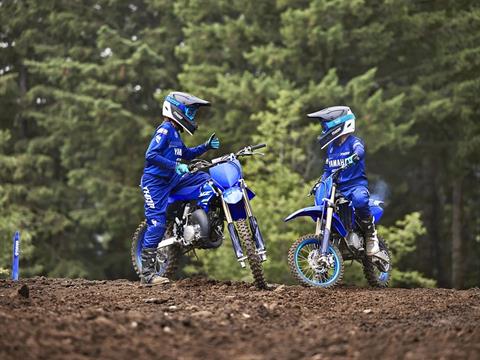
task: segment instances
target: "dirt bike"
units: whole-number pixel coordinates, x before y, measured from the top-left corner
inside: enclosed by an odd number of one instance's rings
[[[331,175],[324,179],[319,179],[312,188],[310,195],[314,195],[316,205],[301,209],[289,215],[285,221],[304,216],[311,217],[316,223],[316,233],[302,236],[293,243],[289,251],[288,260],[290,269],[294,277],[301,283],[305,285],[325,288],[334,286],[342,280],[344,269],[344,260],[355,260],[362,264],[365,277],[370,285],[376,287],[387,287],[389,282],[391,269],[391,255],[387,245],[383,238],[379,237],[380,252],[374,256],[367,256],[365,250],[365,237],[361,229],[360,223],[351,204],[337,189],[336,181],[338,176],[349,165],[345,165],[333,171]],[[369,205],[376,224],[383,215],[382,202],[370,199]]]
[[[195,186],[184,188],[170,195],[167,210],[167,232],[158,246],[155,267],[158,275],[172,278],[177,269],[180,258],[183,254],[195,249],[211,249],[218,248],[224,241],[224,222],[226,221],[228,230],[236,257],[242,268],[246,268],[246,261],[248,261],[257,288],[266,288],[267,284],[264,278],[262,262],[266,261],[266,247],[250,202],[255,195],[247,186],[242,173],[242,168],[238,158],[257,155],[264,155],[254,151],[266,146],[266,144],[245,147],[236,153],[232,153],[209,161],[198,159],[193,160],[189,165],[189,170],[193,172],[200,171],[209,171],[211,178],[204,186]],[[131,251],[132,264],[138,276],[142,275],[141,254],[143,239],[147,226],[145,220],[138,227],[133,237]]]

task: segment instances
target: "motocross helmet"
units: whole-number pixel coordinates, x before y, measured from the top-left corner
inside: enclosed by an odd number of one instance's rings
[[[192,136],[198,127],[195,118],[198,108],[202,106],[209,106],[210,102],[199,98],[190,94],[182,92],[172,92],[166,96],[163,105],[162,115],[178,124],[183,129]]]
[[[348,106],[332,106],[307,115],[310,118],[314,118],[320,120],[322,127],[322,132],[318,139],[322,150],[329,144],[341,136],[347,134],[355,132],[355,116]]]

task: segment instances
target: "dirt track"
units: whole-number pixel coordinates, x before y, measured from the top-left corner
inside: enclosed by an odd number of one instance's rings
[[[342,288],[334,290],[308,289],[295,286],[282,286],[273,291],[258,291],[244,283],[219,282],[202,279],[182,280],[172,284],[149,288],[127,281],[96,281],[35,278],[16,283],[0,279],[0,359],[79,359],[90,358],[113,359],[315,359],[338,358],[455,358],[480,359],[480,289],[466,291],[418,289],[413,290],[399,289],[375,290],[370,289]],[[19,293],[22,284],[26,284],[29,291],[28,298],[24,287]]]

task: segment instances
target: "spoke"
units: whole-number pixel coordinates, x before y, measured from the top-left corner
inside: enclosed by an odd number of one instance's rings
[[[308,257],[306,256],[300,255],[296,258],[299,259],[304,260],[308,260]]]

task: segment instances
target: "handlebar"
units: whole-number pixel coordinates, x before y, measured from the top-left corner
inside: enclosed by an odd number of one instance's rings
[[[329,176],[333,178],[331,179],[336,179],[339,174],[344,170],[351,166],[350,164],[344,164],[344,165],[332,171],[331,175]],[[322,180],[322,177],[320,177],[316,182],[312,188],[309,194],[309,196],[314,194],[315,190],[318,185]],[[355,163],[359,161],[360,159],[360,157],[355,153],[353,158],[354,162]]]
[[[268,146],[264,143],[260,143],[262,144],[259,144],[251,146],[250,147],[251,150],[255,150]]]
[[[193,160],[194,163],[189,164],[189,169],[192,173],[200,170],[209,168],[222,162],[228,161],[234,157],[258,155],[264,155],[262,154],[253,152],[253,150],[259,149],[268,146],[264,143],[251,146],[247,146],[235,153],[228,154],[217,158],[215,158],[210,161],[198,159]]]

